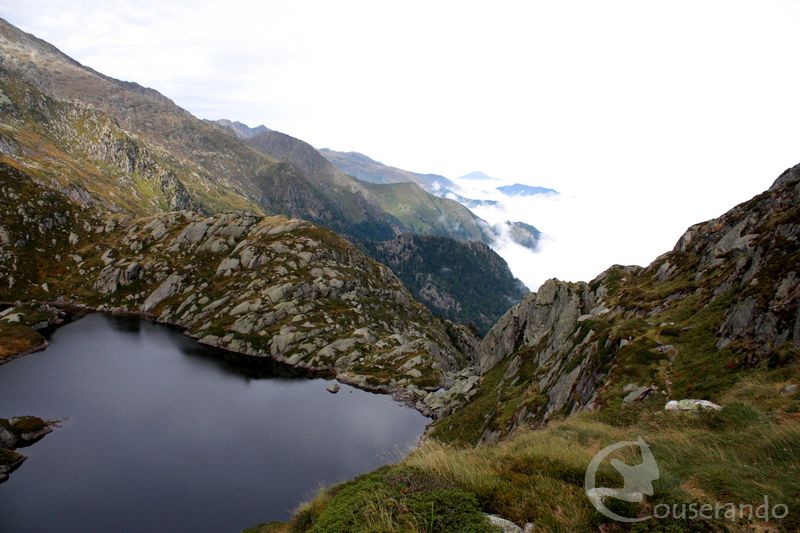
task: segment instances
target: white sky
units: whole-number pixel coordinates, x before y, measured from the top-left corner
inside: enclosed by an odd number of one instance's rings
[[[356,1],[164,2],[148,0],[103,2],[0,0],[0,16],[59,47],[67,54],[103,73],[156,88],[201,118],[230,118],[283,131],[321,147],[359,151],[383,162],[410,170],[456,176],[478,169],[503,179],[556,188],[566,194],[558,209],[533,202],[513,208],[551,237],[538,256],[512,261],[513,271],[531,286],[546,278],[589,279],[613,263],[646,263],[672,246],[687,225],[716,216],[768,187],[782,170],[800,161],[800,1],[681,0],[472,2],[468,1]]]

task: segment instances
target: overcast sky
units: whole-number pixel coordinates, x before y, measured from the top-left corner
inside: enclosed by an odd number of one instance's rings
[[[570,239],[561,241],[571,252],[531,277],[589,278],[613,263],[646,263],[671,246],[689,224],[716,216],[768,187],[782,170],[800,161],[800,4],[797,0],[543,1],[536,2],[362,1],[165,2],[148,0],[96,2],[0,0],[0,15],[102,73],[155,88],[201,118],[228,118],[281,130],[320,147],[360,151],[389,164],[414,171],[443,173],[451,178],[478,169],[507,180],[554,187],[577,201],[538,219],[532,203],[525,218],[552,236],[560,232],[556,225],[570,224]]]

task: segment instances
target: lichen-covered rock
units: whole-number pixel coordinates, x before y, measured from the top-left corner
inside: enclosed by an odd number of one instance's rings
[[[175,295],[182,282],[183,278],[180,274],[172,274],[148,296],[141,306],[141,310],[146,312],[154,309],[159,304],[166,299],[174,295]]]

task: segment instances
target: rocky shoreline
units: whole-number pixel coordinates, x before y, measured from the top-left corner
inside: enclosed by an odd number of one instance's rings
[[[211,344],[199,338],[178,322],[163,320],[151,313],[103,306],[94,307],[74,302],[50,301],[42,303],[17,304],[4,312],[24,306],[50,312],[49,318],[37,324],[39,330],[53,329],[66,324],[88,313],[105,313],[115,316],[128,316],[148,320],[167,326],[176,328],[184,335],[193,339],[197,342],[215,349],[258,360],[269,359],[291,367],[307,371],[316,376],[336,380],[340,383],[373,393],[384,394],[432,419],[441,418],[466,401],[477,392],[480,379],[479,370],[477,366],[446,374],[443,381],[446,386],[419,387],[412,384],[400,385],[370,383],[370,376],[344,371],[334,366],[316,365],[303,361],[295,361],[283,356],[255,352],[245,349],[232,349],[221,344]],[[45,340],[41,345],[0,359],[0,365],[32,353],[46,349],[49,343]]]
[[[11,304],[5,303],[1,304],[5,308],[0,314],[0,337],[5,341],[0,349],[0,366],[26,355],[44,350],[48,347],[49,343],[42,334],[62,324],[67,320],[64,313],[55,307],[44,304],[27,305],[19,302]]]
[[[30,354],[38,352],[43,351],[49,346],[49,342],[45,340],[45,341],[37,345],[33,345],[29,348],[19,351],[17,351],[1,359],[0,360],[0,366],[6,364]]]
[[[26,460],[26,456],[17,452],[17,449],[32,445],[51,432],[57,421],[48,421],[32,416],[21,416],[7,419],[0,418],[0,483],[7,481],[11,473],[15,470]]]

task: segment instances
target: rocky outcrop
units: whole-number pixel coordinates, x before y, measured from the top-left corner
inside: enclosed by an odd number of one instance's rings
[[[0,483],[5,482],[12,471],[18,468],[27,457],[14,451],[18,448],[30,446],[51,432],[55,422],[47,421],[31,416],[22,416],[5,419],[0,417]]]
[[[521,346],[538,347],[543,361],[548,360],[559,350],[580,321],[602,316],[610,311],[601,303],[597,290],[591,291],[587,283],[567,283],[552,279],[545,282],[536,293],[532,293],[506,313],[489,332],[480,344],[480,367],[484,373],[492,368],[500,361],[510,355]]]
[[[64,312],[52,306],[44,304],[32,305],[16,304],[0,312],[0,366],[15,359],[47,348],[48,342],[42,334],[43,330],[55,325],[61,325],[65,320],[66,316]]]

